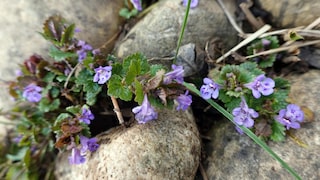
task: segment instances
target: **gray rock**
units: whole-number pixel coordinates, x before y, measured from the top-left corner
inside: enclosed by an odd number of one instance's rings
[[[306,26],[308,25],[315,20],[320,16],[320,10],[319,12],[320,4],[318,0],[303,0],[305,1],[297,0],[280,0],[282,1],[276,0],[258,0],[257,2],[266,10],[271,13],[273,17],[272,20],[275,25],[279,27],[291,28],[301,26]]]
[[[144,124],[135,124],[131,127],[127,128],[119,127],[102,134],[98,135],[100,146],[96,152],[88,155],[86,164],[80,165],[76,165],[72,166],[67,163],[67,154],[62,154],[56,164],[56,169],[55,174],[57,179],[70,180],[75,178],[79,180],[86,179],[94,180],[101,179],[188,179],[193,180],[198,167],[201,148],[199,134],[193,116],[190,112],[180,112],[168,110],[160,110],[158,119]]]
[[[165,0],[159,2],[159,4],[152,9],[144,18],[135,25],[121,42],[120,42],[115,54],[119,57],[125,57],[136,52],[141,52],[149,58],[158,57],[166,57],[176,48],[186,8],[181,5],[181,0]],[[188,20],[183,39],[182,44],[194,43],[199,47],[203,49],[206,42],[213,37],[219,37],[225,42],[228,49],[236,44],[237,37],[237,33],[228,21],[224,13],[216,1],[208,0],[201,0],[196,8],[190,10]],[[231,14],[234,14],[236,7],[235,1],[225,0],[224,2]]]
[[[241,136],[236,132],[232,123],[226,120],[216,126],[209,132],[212,142],[205,147],[208,153],[208,157],[205,163],[206,167],[206,171],[210,179],[294,179],[284,168],[267,153],[254,143],[250,138],[245,135]],[[301,106],[306,106],[312,110],[315,114],[315,121],[303,124],[301,129],[293,131],[294,136],[298,138],[308,146],[305,148],[297,144],[298,143],[289,137],[283,143],[271,142],[267,143],[271,148],[276,153],[286,162],[304,179],[320,179],[320,156],[319,152],[320,146],[320,97],[319,87],[320,81],[320,71],[313,70],[302,75],[291,77],[293,81],[290,98],[297,104]]]

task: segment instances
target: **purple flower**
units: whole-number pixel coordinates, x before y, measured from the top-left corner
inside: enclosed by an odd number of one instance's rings
[[[92,49],[92,53],[95,57],[95,55],[100,54],[100,49],[94,49],[93,51]]]
[[[112,66],[104,66],[106,67],[99,66],[99,67],[94,69],[95,73],[96,73],[93,79],[93,82],[98,82],[98,84],[103,84],[107,82],[110,78],[112,73],[111,70],[112,70]]]
[[[99,144],[97,144],[97,138],[90,138],[90,139],[84,136],[80,136],[80,142],[82,146],[81,149],[81,154],[86,154],[84,153],[88,150],[92,152],[96,151],[99,147]]]
[[[78,57],[78,62],[82,62],[86,57],[87,55],[87,51],[91,51],[93,49],[91,45],[85,43],[85,41],[79,40],[77,44],[77,46],[81,48],[81,49],[77,51]]]
[[[181,95],[177,97],[176,100],[177,101],[179,105],[177,106],[176,110],[180,110],[180,109],[184,111],[187,110],[190,105],[191,105],[192,101],[192,96],[187,94],[190,92],[188,90],[184,93],[186,94],[179,94]]]
[[[200,94],[203,99],[210,99],[211,97],[215,99],[219,96],[219,92],[220,86],[216,83],[210,79],[208,78],[204,78],[203,81],[204,85],[201,86],[200,90]]]
[[[248,128],[252,127],[254,124],[254,120],[251,118],[257,118],[259,115],[256,111],[248,107],[248,106],[244,98],[242,96],[242,100],[240,104],[240,107],[233,109],[232,113],[234,117],[234,121],[239,125],[242,125]]]
[[[132,111],[135,115],[135,119],[141,124],[145,124],[147,122],[151,120],[153,120],[158,118],[158,115],[154,108],[153,108],[149,102],[146,93],[144,96],[144,99],[141,105],[142,106],[138,106],[132,109]]]
[[[85,107],[83,107],[82,110],[81,116],[79,118],[80,121],[85,123],[86,124],[90,124],[90,121],[94,119],[94,116],[89,108]]]
[[[261,93],[262,94],[265,96],[271,95],[274,91],[275,84],[274,80],[270,78],[266,78],[264,74],[262,74],[258,76],[253,80],[255,81],[245,84],[244,86],[252,90],[252,93],[254,97],[258,99],[259,98],[261,97]]]
[[[21,134],[17,136],[12,139],[13,142],[17,144],[20,143],[23,137],[23,135]]]
[[[286,126],[287,129],[291,128],[298,129],[300,128],[300,121],[301,123],[304,119],[304,114],[300,107],[294,104],[289,104],[286,108],[279,111],[279,115],[275,117],[276,120],[282,124]]]
[[[271,41],[267,39],[262,39],[261,41],[263,46],[265,47],[270,45],[271,43]]]
[[[199,0],[191,0],[190,8],[194,8],[198,6],[198,4]],[[183,0],[182,4],[183,2],[183,6],[185,6],[185,8],[188,4],[188,0]]]
[[[167,85],[168,84],[172,83],[173,80],[180,84],[182,84],[184,81],[184,77],[183,79],[184,73],[184,71],[183,66],[179,66],[172,64],[172,67],[173,71],[166,73],[163,80],[163,84]]]
[[[42,92],[42,88],[41,87],[34,84],[30,84],[24,88],[22,96],[30,102],[38,102],[40,101],[42,97],[41,92]]]
[[[80,164],[84,163],[86,159],[85,159],[84,155],[81,155],[80,150],[74,147],[73,149],[72,147],[72,151],[71,154],[68,158],[70,164]]]
[[[130,0],[134,7],[139,11],[143,10],[142,9],[142,7],[141,0]]]

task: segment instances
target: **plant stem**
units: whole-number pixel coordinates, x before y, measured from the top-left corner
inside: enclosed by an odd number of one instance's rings
[[[114,109],[113,109],[116,114],[117,118],[118,118],[119,124],[123,124],[124,122],[124,120],[121,112],[117,101],[115,97],[111,96],[112,104],[113,102]]]
[[[184,19],[181,30],[180,35],[179,37],[177,46],[176,51],[175,57],[173,61],[173,64],[177,63],[176,62],[177,56],[179,51],[179,47],[180,48],[184,33],[188,18],[190,8],[191,2],[191,0],[188,0],[188,2],[185,14]]]

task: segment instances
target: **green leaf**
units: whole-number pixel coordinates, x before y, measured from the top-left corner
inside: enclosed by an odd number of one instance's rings
[[[48,72],[43,79],[44,82],[48,83],[52,83],[56,75],[54,73],[50,72]]]
[[[87,82],[88,83],[84,85],[84,90],[86,93],[85,95],[86,99],[86,103],[91,106],[92,105],[94,105],[96,101],[97,95],[101,92],[102,88],[99,84],[96,83],[91,80]]]
[[[122,69],[122,64],[118,63],[114,63],[113,65],[112,63],[112,75],[116,75],[123,76],[125,75],[125,72],[122,71],[123,67]]]
[[[290,40],[295,41],[299,40],[303,40],[304,38],[296,32],[294,31],[293,31],[289,32],[289,34]]]
[[[60,91],[57,87],[53,87],[50,92],[51,92],[52,99],[53,98],[57,98],[60,93]]]
[[[71,42],[71,41],[73,37],[75,30],[75,24],[72,24],[66,28],[62,34],[62,37],[60,43],[61,45],[66,44],[72,43]]]
[[[272,125],[272,133],[270,137],[272,140],[277,142],[285,140],[285,128],[282,124],[275,120]]]
[[[119,98],[125,101],[130,101],[132,98],[132,93],[129,88],[121,83],[122,79],[121,77],[117,75],[113,75],[109,80],[108,86],[108,90],[107,94],[110,96],[114,96],[115,98]]]
[[[162,69],[165,69],[164,66],[161,65],[161,64],[157,64],[155,65],[151,65],[150,70],[150,72],[151,76],[155,76],[158,71]]]
[[[75,115],[80,113],[81,108],[79,107],[81,106],[70,106],[66,108],[67,111]]]
[[[129,86],[134,80],[134,78],[140,75],[142,75],[146,73],[150,70],[150,67],[148,63],[146,58],[142,55],[140,53],[136,53],[136,54],[131,55],[124,59],[123,65],[123,69],[126,73],[125,77],[125,81]]]
[[[128,19],[131,17],[130,11],[126,8],[122,8],[119,12],[119,14],[120,16],[125,18]]]
[[[138,103],[140,106],[142,102],[144,97],[143,91],[143,87],[140,82],[136,79],[135,80],[135,97],[134,101]]]
[[[26,152],[28,151],[29,147],[21,147],[23,148],[19,149],[18,153],[14,155],[8,154],[6,156],[9,160],[14,161],[22,161],[25,156]]]
[[[225,103],[225,105],[227,109],[227,111],[232,112],[233,109],[240,106],[241,98],[233,98],[227,103]]]
[[[38,108],[39,106],[39,110],[43,112],[47,112],[52,111],[58,109],[60,105],[60,101],[59,99],[55,99],[52,101],[51,101],[47,98],[42,98],[40,102]]]
[[[28,148],[25,153],[23,160],[26,167],[29,168],[31,163],[31,153],[30,148]]]
[[[29,180],[27,176],[26,170],[23,167],[19,166],[11,166],[8,171],[6,175],[6,180],[18,180],[16,179],[23,180]]]
[[[246,70],[252,74],[253,76],[257,76],[263,74],[265,74],[264,71],[263,72],[260,68],[259,70],[257,63],[253,62],[252,62],[246,61],[248,62],[245,62],[241,64],[240,63],[240,67]]]
[[[75,57],[77,57],[77,54],[72,52],[64,52],[60,50],[53,46],[51,46],[49,50],[49,56],[56,60],[56,61],[60,61],[64,60],[68,58]]]
[[[68,113],[60,113],[62,114],[58,114],[60,115],[56,118],[55,123],[57,123],[61,122],[66,119],[71,118],[73,117]]]

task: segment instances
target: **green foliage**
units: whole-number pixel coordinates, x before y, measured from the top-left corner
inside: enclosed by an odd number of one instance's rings
[[[51,46],[49,50],[49,56],[53,58],[54,60],[59,61],[65,60],[66,58],[77,57],[77,54],[73,52],[66,52],[62,51],[57,48],[53,46]]]
[[[132,93],[128,87],[121,82],[122,80],[122,78],[121,77],[117,75],[113,75],[110,79],[108,85],[108,94],[109,96],[113,96],[117,98],[119,98],[125,101],[130,101],[132,98]]]
[[[119,14],[122,18],[123,17],[127,19],[131,19],[129,18],[134,17],[138,14],[138,10],[136,9],[134,9],[130,10],[126,8],[122,8],[119,12]]]
[[[275,120],[272,124],[272,133],[270,137],[272,140],[277,142],[282,141],[285,139],[285,127],[283,125],[276,121]]]
[[[94,105],[96,101],[97,95],[101,92],[102,88],[101,86],[94,82],[93,81],[93,72],[87,69],[82,69],[84,70],[81,70],[75,82],[79,87],[80,84],[83,88],[84,93],[85,91],[85,95],[86,103],[89,105]]]
[[[247,47],[247,53],[248,55],[252,55],[266,50],[274,49],[279,47],[279,41],[277,37],[278,36],[269,36],[262,39],[258,39],[254,41],[253,41],[251,45]],[[259,67],[263,68],[272,67],[274,62],[276,59],[276,54],[269,54],[271,55],[261,56],[258,58],[254,58],[255,62],[257,59]],[[264,45],[263,42],[263,40],[269,41],[269,43],[268,45]]]

